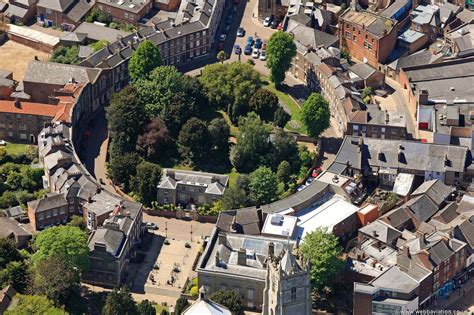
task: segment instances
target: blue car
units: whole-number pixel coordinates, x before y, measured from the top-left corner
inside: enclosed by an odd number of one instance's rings
[[[263,41],[262,43],[262,40],[260,38],[256,38],[254,47],[258,49],[261,49]]]
[[[249,36],[247,40],[247,44],[248,46],[252,46],[254,42],[253,41],[253,37],[251,36]]]
[[[247,45],[244,49],[244,54],[246,55],[250,55],[252,51],[251,45],[247,44]]]
[[[240,55],[241,53],[241,47],[239,45],[235,45],[234,48],[234,52],[235,54]]]
[[[231,14],[227,16],[226,20],[226,24],[228,25],[232,24],[233,19],[233,15]]]

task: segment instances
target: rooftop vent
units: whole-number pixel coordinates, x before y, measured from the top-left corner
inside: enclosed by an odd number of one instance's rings
[[[271,224],[274,225],[281,225],[283,224],[283,220],[284,220],[283,216],[279,214],[275,214],[271,219]]]

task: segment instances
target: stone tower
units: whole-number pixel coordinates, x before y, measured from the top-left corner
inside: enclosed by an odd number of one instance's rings
[[[273,243],[269,244],[269,256],[267,262],[267,270],[266,283],[263,296],[263,315],[307,315],[311,314],[312,305],[311,296],[311,290],[309,270],[309,266],[304,264],[296,258],[290,250],[283,251],[279,258],[273,255],[274,252]]]

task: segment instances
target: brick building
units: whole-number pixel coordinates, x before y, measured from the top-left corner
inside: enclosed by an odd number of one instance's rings
[[[37,7],[37,21],[41,24],[48,26],[61,26],[64,30],[71,31],[80,24],[83,19],[91,9],[95,1],[87,0],[39,0]]]
[[[28,202],[27,206],[28,208],[28,216],[31,224],[35,230],[41,230],[50,226],[64,224],[68,221],[70,215],[68,203],[63,194],[56,194],[54,195]]]
[[[366,11],[357,11],[352,9],[348,9],[339,17],[339,31],[340,47],[347,49],[351,57],[367,63],[379,69],[379,64],[385,63],[396,45],[398,25],[396,20],[389,19]]]
[[[151,11],[153,5],[151,0],[142,1],[140,0],[97,0],[95,7],[96,8],[102,11],[109,13],[112,17],[114,21],[136,25],[138,25],[140,20]]]

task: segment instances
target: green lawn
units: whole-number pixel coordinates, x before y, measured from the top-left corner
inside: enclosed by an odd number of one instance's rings
[[[26,154],[28,152],[30,145],[24,144],[7,143],[5,147],[4,147],[7,152],[7,154],[12,155]]]
[[[218,112],[226,122],[229,126],[230,130],[230,135],[234,137],[237,137],[238,131],[238,127],[233,124],[230,119],[230,118],[225,111],[221,110],[218,111]]]
[[[279,99],[286,107],[291,113],[291,121],[286,124],[285,128],[293,132],[302,134],[306,134],[306,131],[301,119],[301,110],[297,103],[286,93],[276,89],[273,83],[272,84],[266,76],[262,76],[263,81],[268,83],[263,87],[273,92],[277,95]]]
[[[169,314],[169,308],[168,306],[164,306],[157,304],[155,305],[156,313],[158,315],[160,315],[163,310],[166,310]]]
[[[228,187],[235,187],[237,184],[237,179],[239,175],[235,168],[234,169],[233,167],[231,172],[227,174],[229,176],[229,180]]]

